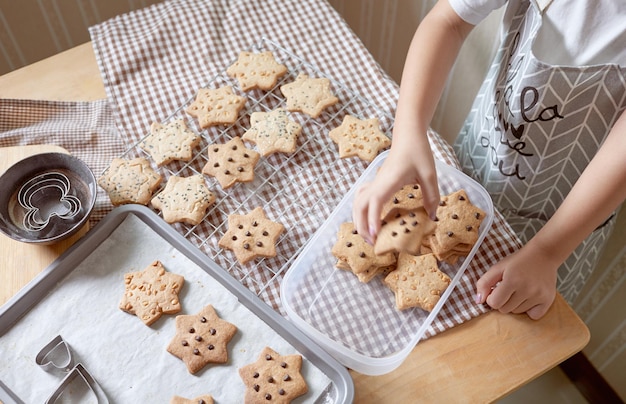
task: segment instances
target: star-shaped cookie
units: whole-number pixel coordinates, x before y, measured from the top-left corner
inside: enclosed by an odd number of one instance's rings
[[[391,251],[400,252],[406,251],[416,255],[420,253],[423,238],[429,235],[435,228],[435,222],[430,219],[424,208],[411,211],[399,211],[384,221],[377,236],[374,247],[375,253],[380,255]]]
[[[462,189],[442,197],[437,212],[437,223],[435,231],[435,235],[437,242],[437,246],[443,250],[450,250],[454,248],[458,245],[467,245],[472,246],[478,239],[480,226],[486,215],[483,210],[472,204],[465,190]]]
[[[240,137],[236,136],[229,141],[223,144],[213,144],[208,147],[208,161],[203,168],[202,172],[208,175],[215,177],[222,187],[226,189],[238,182],[251,182],[254,178],[254,168],[260,158],[260,154],[253,150],[246,148]]]
[[[178,295],[184,283],[184,277],[167,271],[165,269],[160,261],[156,261],[141,271],[128,273],[124,275],[125,289],[125,293],[118,307],[124,311],[135,315],[141,319],[148,327],[161,317],[162,314],[173,314],[181,311],[181,304],[179,300]]]
[[[268,347],[265,347],[260,354],[256,362],[244,366],[239,369],[239,374],[246,387],[244,403],[262,403],[266,402],[279,403],[289,403],[296,398],[306,393],[308,389],[306,382],[301,373],[302,361],[302,356],[298,354],[286,355],[281,355]]]
[[[295,151],[298,137],[302,130],[301,125],[289,119],[288,113],[285,109],[279,108],[269,112],[256,112],[252,113],[250,118],[251,126],[243,135],[243,139],[255,143],[263,156],[266,156],[275,152],[292,153]]]
[[[318,117],[324,109],[337,103],[338,99],[332,92],[329,79],[325,78],[313,78],[304,73],[300,73],[293,82],[280,86],[281,93],[286,97],[287,110],[303,112],[314,118]]]
[[[155,196],[151,202],[152,206],[162,212],[164,220],[169,223],[184,222],[193,225],[197,225],[201,221],[205,214],[207,209],[215,202],[216,198],[214,194],[209,190],[205,183],[202,175],[194,175],[187,177],[179,177],[174,175],[169,178],[164,190]]]
[[[159,167],[174,160],[188,161],[192,158],[193,150],[201,141],[201,137],[197,134],[188,128],[183,119],[179,119],[163,124],[156,122],[152,123],[151,128],[151,132],[144,140],[140,142],[139,146],[150,154]]]
[[[228,125],[234,123],[238,119],[239,113],[244,106],[247,98],[234,94],[232,87],[228,86],[224,86],[216,89],[209,89],[203,88],[199,89],[195,99],[186,110],[188,114],[198,119],[199,126],[204,129],[216,125]]]
[[[135,158],[130,160],[119,158],[114,158],[105,173],[98,179],[98,183],[108,194],[112,204],[116,206],[124,204],[136,203],[144,205],[149,203],[154,191],[158,188],[162,180],[162,176],[153,170],[148,160],[144,158]]]
[[[228,67],[227,72],[228,75],[237,79],[242,90],[247,91],[256,88],[263,90],[270,90],[275,86],[279,78],[283,76],[287,71],[286,66],[277,62],[272,52],[268,51],[257,53],[245,51],[239,53],[238,60]]]
[[[390,146],[392,141],[379,129],[379,120],[376,118],[362,120],[350,115],[345,115],[341,125],[331,130],[329,133],[330,138],[339,146],[339,154],[341,158],[345,158],[356,156],[371,163],[381,150]]]
[[[168,404],[214,404],[214,401],[211,395],[203,395],[193,399],[189,399],[179,396],[173,396]]]
[[[357,232],[352,222],[343,222],[340,226],[337,236],[337,240],[333,246],[331,251],[333,255],[343,263],[347,265],[353,273],[358,274],[366,271],[369,269],[375,269],[383,267],[387,267],[395,263],[396,259],[394,254],[391,252],[380,255],[376,255],[374,251],[374,247],[366,242]]]
[[[237,259],[241,264],[245,264],[250,261],[258,257],[272,257],[276,256],[276,250],[275,246],[278,239],[284,230],[284,226],[282,224],[269,220],[261,207],[257,207],[251,212],[245,215],[232,214],[228,216],[228,229],[222,238],[218,241],[219,246],[233,251]]]
[[[384,219],[398,211],[402,211],[415,210],[423,208],[423,197],[421,189],[418,184],[410,184],[404,186],[399,190],[395,192],[391,199],[384,204],[381,213],[381,219]]]
[[[226,363],[228,359],[227,345],[237,331],[237,327],[219,317],[212,305],[207,305],[198,313],[194,315],[177,315],[175,321],[176,334],[167,347],[167,351],[184,361],[189,372],[194,374],[209,363]]]
[[[451,282],[450,278],[446,274],[439,270],[437,260],[432,254],[421,255],[417,256],[406,253],[400,253],[398,257],[397,269],[386,276],[384,282],[395,293],[396,301],[396,305],[399,310],[403,310],[413,307],[419,307],[430,312],[438,302],[442,294]]]

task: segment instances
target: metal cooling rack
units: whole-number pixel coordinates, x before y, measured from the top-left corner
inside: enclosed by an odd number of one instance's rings
[[[292,154],[276,153],[260,159],[255,169],[255,180],[249,183],[238,183],[224,191],[214,178],[204,175],[207,184],[216,197],[216,202],[210,207],[201,223],[195,226],[175,222],[172,226],[194,245],[273,308],[280,312],[279,285],[289,266],[315,232],[322,224],[366,168],[368,164],[356,157],[345,159],[339,158],[338,147],[327,134],[330,130],[340,125],[345,115],[350,114],[361,119],[378,118],[383,132],[390,137],[393,125],[393,116],[285,48],[268,39],[264,38],[246,50],[256,52],[271,51],[278,62],[287,66],[288,72],[271,91],[254,90],[243,93],[239,88],[237,81],[226,74],[226,67],[203,87],[216,88],[226,85],[232,86],[235,93],[247,97],[248,101],[237,122],[230,126],[201,129],[194,118],[183,111],[195,98],[195,94],[163,122],[183,118],[189,127],[204,138],[190,162],[172,162],[156,169],[163,177],[162,186],[155,194],[162,191],[170,175],[187,176],[200,173],[208,159],[207,149],[210,144],[226,142],[235,136],[242,136],[250,126],[249,115],[256,111],[268,111],[285,106],[285,100],[279,89],[280,85],[293,81],[301,71],[312,77],[327,77],[331,82],[332,91],[340,100],[335,106],[328,108],[316,119],[300,113],[290,113],[290,118],[303,126],[296,151]],[[245,265],[239,264],[233,253],[218,246],[218,241],[227,230],[227,217],[231,214],[246,214],[260,205],[270,220],[282,223],[286,228],[277,244],[277,257],[255,260]],[[138,146],[146,135],[122,153],[121,158],[145,157],[152,162],[150,155]],[[247,148],[256,148],[247,142]]]

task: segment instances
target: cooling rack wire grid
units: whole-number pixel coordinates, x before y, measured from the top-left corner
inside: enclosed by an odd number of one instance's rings
[[[340,125],[345,115],[350,114],[360,119],[379,118],[381,131],[390,137],[393,126],[393,115],[329,76],[295,54],[265,37],[246,50],[256,52],[271,51],[278,62],[287,66],[287,72],[270,91],[255,90],[243,92],[239,89],[237,81],[226,74],[226,67],[203,87],[216,88],[226,85],[232,86],[235,93],[247,97],[247,102],[237,121],[232,125],[200,129],[196,120],[185,112],[186,107],[194,100],[196,95],[177,108],[163,123],[182,118],[189,128],[201,135],[203,139],[189,162],[173,162],[157,168],[150,155],[138,146],[146,135],[124,151],[120,158],[144,157],[151,161],[153,166],[163,177],[161,188],[156,191],[155,195],[162,191],[168,178],[173,175],[185,177],[200,173],[208,159],[207,149],[210,144],[227,142],[235,136],[242,136],[250,126],[250,113],[258,111],[267,112],[285,106],[285,99],[278,87],[294,80],[299,73],[305,73],[312,77],[325,77],[330,80],[332,90],[339,100],[338,104],[326,109],[317,119],[295,111],[290,113],[290,118],[302,126],[296,150],[293,154],[276,153],[261,158],[255,168],[255,179],[248,183],[238,183],[225,191],[213,177],[204,176],[207,185],[217,199],[197,226],[177,222],[171,225],[201,251],[269,305],[284,315],[280,307],[279,285],[291,263],[367,167],[367,163],[356,157],[339,159],[338,147],[327,134],[330,130]],[[276,245],[277,257],[254,260],[245,265],[239,264],[232,252],[219,247],[218,242],[227,229],[227,219],[229,214],[246,214],[258,206],[262,207],[269,219],[284,224],[285,230]],[[257,150],[253,144],[246,143],[247,147]]]

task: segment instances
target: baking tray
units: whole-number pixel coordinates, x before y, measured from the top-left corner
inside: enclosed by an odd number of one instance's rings
[[[479,236],[471,251],[454,265],[440,262],[438,267],[451,278],[451,282],[431,312],[416,308],[401,311],[396,308],[394,293],[383,284],[381,276],[362,284],[351,272],[336,268],[336,259],[331,253],[341,223],[352,221],[352,204],[356,190],[364,183],[372,181],[389,152],[385,151],[378,156],[315,234],[310,242],[294,262],[286,274],[281,285],[281,299],[290,320],[347,367],[368,375],[378,375],[390,372],[401,365],[435,319],[457,285],[490,228],[493,220],[493,203],[487,191],[478,183],[460,171],[435,159],[440,193],[444,195],[463,189],[467,192],[470,201],[487,213],[479,229]]]
[[[174,254],[181,254],[225,288],[234,298],[235,303],[245,307],[298,352],[315,368],[323,373],[331,381],[321,395],[315,398],[315,402],[332,403],[351,403],[354,395],[353,382],[347,370],[303,333],[254,294],[207,257],[149,208],[137,205],[126,205],[113,210],[87,234],[0,308],[0,352],[13,353],[23,349],[18,343],[8,347],[10,339],[2,338],[13,330],[30,330],[24,323],[28,323],[30,314],[41,306],[50,304],[49,296],[58,286],[68,282],[75,282],[76,274],[72,272],[84,262],[90,262],[92,252],[107,241],[112,234],[130,217],[146,226],[173,248]],[[127,316],[149,332],[164,333],[169,332],[165,324],[175,316],[165,316],[169,320],[157,320],[163,324],[155,329],[146,327],[142,321],[116,308],[122,294],[110,297],[110,306],[105,309],[114,315],[118,313]],[[90,341],[73,341],[69,344],[84,358],[86,349],[97,349],[104,344],[96,343],[107,338],[105,333]],[[120,383],[126,382],[123,378],[124,368],[122,364],[105,374],[93,374],[94,378],[100,381],[122,376]],[[97,294],[99,277],[102,273],[79,272],[89,280],[80,286],[86,285]],[[67,318],[80,317],[85,310],[88,315],[100,309],[86,302],[76,306],[76,313],[69,313]],[[0,384],[0,397],[9,402],[20,402],[10,392],[11,386],[4,380],[5,384]],[[58,330],[40,329],[40,346],[28,346],[28,350],[32,355],[47,342],[44,336]],[[55,377],[42,371],[38,373],[17,375],[27,380],[32,377],[34,383],[39,379]],[[208,380],[210,386],[210,369],[198,377],[191,377],[192,381]],[[191,280],[186,281],[182,290],[200,287]],[[141,240],[137,240],[138,246],[133,248],[134,253],[142,255]],[[23,368],[17,363],[8,364],[21,372]],[[160,377],[166,377],[167,372],[163,371]],[[64,324],[58,324],[59,329],[63,330]],[[183,306],[183,314],[193,314],[186,311]],[[109,397],[112,403],[116,397]],[[119,351],[108,354],[118,355]],[[120,293],[124,293],[122,283]],[[210,289],[202,292],[210,294]],[[170,397],[157,397],[162,400]],[[89,362],[84,365],[89,369]],[[178,364],[184,368],[182,361]]]

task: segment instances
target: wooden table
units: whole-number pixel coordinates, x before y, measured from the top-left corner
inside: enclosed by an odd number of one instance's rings
[[[534,321],[523,315],[506,315],[493,311],[419,343],[402,366],[387,375],[374,377],[351,372],[355,385],[355,403],[456,402],[491,402],[498,399],[544,373],[579,351],[588,343],[590,336],[588,328],[561,297],[557,296],[555,303],[542,319]],[[57,100],[94,100],[106,97],[91,44],[87,43],[0,77],[0,97]],[[68,246],[64,244],[61,248],[33,247],[47,250],[41,254],[29,254],[25,260],[19,255],[13,261],[4,254],[18,254],[14,248],[2,249],[3,258],[0,264],[0,305],[7,300]],[[0,245],[12,240],[0,234]],[[18,280],[7,282],[9,278]]]

